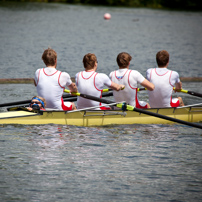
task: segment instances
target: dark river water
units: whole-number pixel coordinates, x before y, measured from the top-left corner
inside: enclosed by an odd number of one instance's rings
[[[59,125],[0,125],[0,202],[25,201],[29,202],[42,201],[52,202],[59,201],[83,201],[87,202],[138,201],[150,202],[158,201],[179,202],[202,201],[202,130],[180,124],[166,125],[139,125],[135,124],[103,127],[82,127]],[[185,12],[147,9],[77,6],[62,4],[28,3],[4,3],[0,2],[0,78],[33,78],[36,69],[44,67],[41,57],[44,50],[49,46],[58,52],[58,69],[69,73],[71,77],[83,69],[82,62],[83,56],[90,51],[98,56],[98,72],[109,74],[112,70],[117,68],[116,57],[118,53],[125,51],[132,55],[131,68],[140,71],[144,76],[147,69],[156,66],[155,56],[157,51],[165,49],[170,53],[170,68],[179,72],[181,77],[202,77],[201,65],[202,61],[202,12]],[[37,93],[33,84],[0,84],[0,103],[4,103],[29,99]],[[202,93],[202,84],[198,82],[184,82],[182,88]],[[185,94],[175,94],[181,96],[186,104],[192,104],[201,103],[201,99]],[[147,92],[139,92],[140,100],[148,100]],[[102,16],[107,12],[111,14],[111,20],[105,21]],[[7,109],[1,107],[0,112]]]

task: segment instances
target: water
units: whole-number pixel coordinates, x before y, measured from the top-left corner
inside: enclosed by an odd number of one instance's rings
[[[81,127],[58,125],[41,125],[37,126],[19,125],[0,125],[0,201],[93,201],[174,201],[178,202],[191,201],[202,201],[202,130],[182,125],[175,124],[173,125],[125,125],[102,127]],[[147,9],[138,9],[78,6],[59,4],[17,3],[8,4],[0,2],[0,58],[1,78],[32,78],[37,68],[44,67],[41,57],[43,50],[50,46],[58,52],[58,69],[69,72],[72,78],[82,68],[82,57],[90,51],[96,54],[99,62],[98,71],[108,74],[117,67],[116,62],[116,57],[119,52],[126,51],[132,55],[131,67],[145,74],[147,68],[156,67],[155,56],[156,52],[162,49],[168,50],[171,56],[170,67],[178,71],[180,76],[201,77],[202,27],[202,13],[167,11]],[[0,84],[0,103],[4,103],[29,99],[36,94],[36,88],[31,84]],[[185,94],[175,94],[181,96],[186,104],[200,103],[202,99]],[[184,89],[201,92],[201,83],[193,82],[183,84]],[[103,20],[103,16],[108,11],[112,16],[110,21]],[[143,100],[148,100],[146,92],[141,92],[138,97]],[[1,107],[0,112],[7,109]]]
[[[201,54],[202,50],[202,28],[201,24],[202,18],[202,13],[167,11],[144,9],[128,9],[120,8],[92,7],[72,6],[64,4],[40,4],[36,3],[20,4],[20,7],[18,2],[9,8],[5,6],[0,8],[0,36],[1,44],[0,48],[1,54],[0,58],[1,78],[29,78],[33,76],[37,68],[44,67],[41,57],[43,50],[49,46],[56,50],[58,54],[58,69],[69,72],[72,77],[83,68],[82,61],[83,56],[88,52],[92,52],[96,54],[99,62],[98,71],[108,74],[117,67],[116,60],[118,53],[125,51],[132,55],[131,68],[135,68],[145,75],[146,70],[151,67],[156,67],[155,56],[158,50],[166,49],[170,54],[170,67],[178,71],[181,76],[202,76],[202,72],[199,71],[202,60]],[[103,16],[105,12],[111,13],[112,17],[110,21],[103,20]]]
[[[201,131],[184,126],[174,127],[169,126],[147,125],[108,127],[101,128],[97,127],[90,128],[67,126],[7,126],[2,129],[0,133],[1,151],[1,166],[0,173],[1,177],[0,190],[2,201],[200,201],[202,196],[201,167],[201,148],[202,144]]]

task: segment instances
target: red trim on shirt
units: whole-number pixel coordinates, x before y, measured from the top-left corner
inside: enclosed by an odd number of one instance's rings
[[[88,78],[84,78],[83,73],[82,71],[81,74],[82,78],[86,80],[90,78],[95,72],[96,71],[91,71],[93,72]],[[89,70],[88,72],[90,72]],[[87,71],[86,70],[86,72],[87,72]]]
[[[62,72],[61,71],[58,77],[58,83],[61,88],[65,89],[65,87],[62,87],[60,84],[59,80]]]
[[[167,69],[167,72],[161,75],[157,73],[156,69],[158,68],[155,68],[155,73],[159,76],[163,76],[169,72]]]
[[[95,84],[95,77],[96,77],[98,73],[96,73],[94,77],[94,86],[96,89],[97,90],[102,92],[103,90],[98,89]],[[101,93],[101,95],[102,95],[102,94]]]
[[[171,71],[169,79],[169,82],[172,87],[173,87],[175,86],[171,84],[171,76],[173,71]]]
[[[123,76],[122,76],[122,78],[117,78],[116,73],[116,72],[115,70],[115,75],[116,79],[119,79],[117,80],[123,79],[123,77],[124,77],[128,70],[129,69],[127,69]]]
[[[136,89],[138,88],[133,88],[130,83],[129,78],[132,71],[131,69],[128,75],[128,83],[131,89]]]
[[[43,70],[43,71],[46,76],[51,76],[57,73],[59,71],[57,70],[52,74],[48,75],[45,71],[44,67]]]

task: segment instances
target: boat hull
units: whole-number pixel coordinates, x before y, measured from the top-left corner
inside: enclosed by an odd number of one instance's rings
[[[164,119],[140,113],[133,111],[125,111],[125,112],[117,110],[118,111],[98,111],[94,110],[88,111],[73,111],[69,112],[63,111],[43,111],[39,113],[35,112],[31,112],[22,110],[15,111],[11,111],[5,112],[0,113],[0,124],[26,124],[30,125],[30,124],[34,125],[39,124],[60,124],[64,125],[87,126],[100,126],[122,124],[171,124],[175,122]],[[156,113],[177,119],[189,122],[202,122],[202,107],[185,107],[183,108],[172,108],[150,109],[146,109],[148,111]]]

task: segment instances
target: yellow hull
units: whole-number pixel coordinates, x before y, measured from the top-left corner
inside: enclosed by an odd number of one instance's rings
[[[123,112],[118,110],[116,111],[97,111],[93,110],[89,111],[74,111],[70,112],[62,111],[44,111],[40,113],[42,114],[20,110],[18,111],[12,111],[4,112],[0,113],[0,124],[60,124],[64,125],[87,126],[100,126],[120,124],[170,124],[174,123],[174,122],[148,115],[147,115],[133,111],[127,111]],[[173,108],[151,109],[146,109],[149,111],[177,119],[189,122],[202,122],[202,107],[185,107],[183,108]]]

